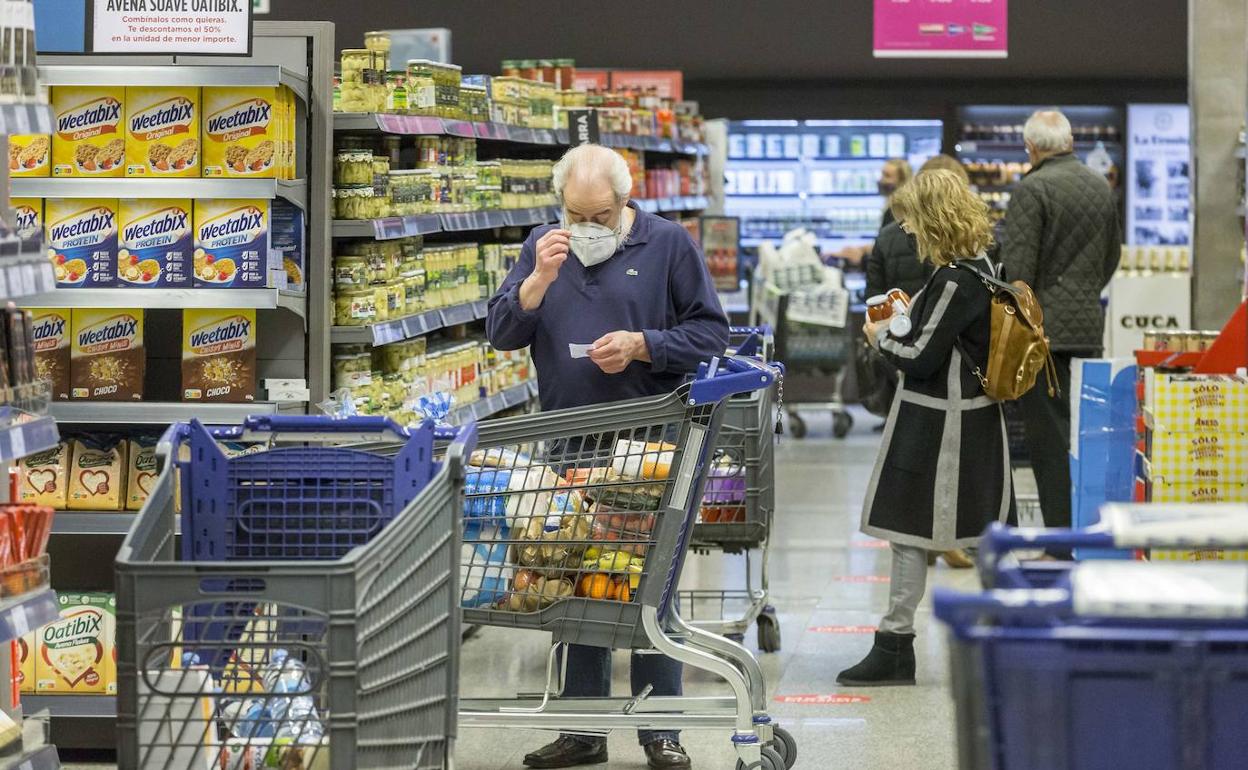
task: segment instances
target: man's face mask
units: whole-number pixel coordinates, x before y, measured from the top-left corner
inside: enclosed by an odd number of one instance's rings
[[[612,228],[593,222],[580,222],[565,224],[571,235],[571,249],[581,263],[587,268],[603,263],[609,259],[618,251],[624,240],[620,227]],[[566,223],[568,218],[565,212],[564,218]]]

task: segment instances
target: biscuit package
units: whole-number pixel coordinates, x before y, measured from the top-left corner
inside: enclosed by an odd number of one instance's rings
[[[126,89],[126,177],[200,177],[200,89],[193,87],[131,87]]]
[[[128,452],[128,471],[126,479],[126,509],[138,511],[142,508],[155,484],[158,474],[158,467],[156,451],[157,439],[153,436],[140,436],[129,440]]]
[[[9,200],[15,214],[14,229],[17,236],[23,240],[37,239],[42,237],[44,224],[44,201],[39,198],[13,198]]]
[[[205,87],[202,94],[204,155],[203,177],[278,177],[282,171],[283,121],[280,114],[284,112],[279,100],[278,88],[273,87]]]
[[[115,604],[110,605],[109,594],[58,593],[60,618],[36,631],[38,644],[35,669],[36,693],[108,693],[110,680],[115,682],[113,652],[115,645]]]
[[[67,501],[67,480],[70,450],[68,443],[63,442],[50,449],[27,456],[19,461],[18,466],[19,498],[21,502],[43,505],[56,509],[64,509]]]
[[[86,288],[109,287],[114,285],[115,265],[118,246],[117,201],[113,199],[50,199],[45,200],[44,221],[46,243],[58,286],[62,288]]]
[[[191,258],[194,243],[191,200],[167,199],[138,199],[119,201],[120,235],[116,274],[118,285],[129,287],[189,287],[191,283]]]
[[[125,153],[126,145],[123,101],[125,92],[124,87],[79,87],[59,86],[53,88],[51,98],[56,127],[51,143],[52,155],[52,176],[62,177],[85,176],[123,176],[125,169]]]
[[[46,177],[51,175],[51,136],[44,134],[23,135],[13,134],[8,137],[10,177]]]
[[[70,400],[133,401],[142,400],[145,371],[144,312],[140,309],[76,309],[72,316]]]
[[[75,510],[113,511],[122,509],[125,492],[126,454],[127,442],[103,438],[84,437],[72,441],[72,454],[69,471],[67,509]]]
[[[256,310],[187,309],[183,311],[182,382],[184,401],[230,402],[249,402],[254,400],[256,385]]]
[[[71,314],[70,309],[50,308],[32,308],[33,322],[33,344],[37,379],[49,381],[53,400],[69,400],[69,386]]]
[[[270,236],[269,224],[270,212],[270,201],[261,199],[249,200],[198,200],[194,206],[195,244],[193,256],[193,285],[202,288],[256,288],[268,286],[267,270]]]

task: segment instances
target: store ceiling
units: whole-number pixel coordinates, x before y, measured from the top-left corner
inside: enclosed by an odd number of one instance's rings
[[[272,0],[273,19],[333,20],[338,24],[338,47],[357,47],[365,30],[381,27],[446,27],[453,31],[453,59],[468,72],[496,72],[501,58],[571,56],[582,66],[683,69],[687,80],[836,81],[859,78],[892,79],[988,78],[993,79],[1183,79],[1187,69],[1187,0],[1015,0],[1010,7],[1010,58],[984,61],[880,60],[871,57],[872,3],[866,0],[631,0],[625,3],[602,3],[579,0],[437,0],[373,0],[363,5],[345,0]]]

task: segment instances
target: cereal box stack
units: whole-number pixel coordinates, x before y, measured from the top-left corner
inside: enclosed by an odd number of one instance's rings
[[[51,98],[56,130],[51,142],[52,164],[52,175],[59,177],[116,177],[125,175],[126,147],[124,106],[125,89],[120,87],[57,87],[52,90]]]
[[[126,112],[127,116],[126,151],[127,158],[126,177],[199,177],[200,119],[199,108],[200,88],[147,88],[131,87],[126,90]]]
[[[203,88],[203,103],[204,177],[294,178],[294,144],[293,95],[286,87],[259,87],[241,88]]]

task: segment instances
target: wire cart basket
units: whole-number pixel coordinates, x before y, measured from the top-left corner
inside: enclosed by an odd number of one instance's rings
[[[782,770],[797,756],[789,733],[773,727],[767,714],[762,670],[749,652],[736,643],[686,624],[677,611],[677,587],[702,500],[727,397],[769,388],[776,381],[776,368],[746,357],[727,357],[704,364],[697,380],[669,395],[492,421],[482,425],[465,484],[464,539],[460,570],[464,623],[549,632],[553,641],[547,664],[545,689],[539,699],[462,699],[459,717],[460,727],[514,727],[602,735],[614,729],[731,729],[741,767]],[[560,645],[577,644],[613,649],[650,649],[727,680],[734,694],[727,698],[658,697],[561,699],[563,672],[556,662]]]
[[[472,451],[475,427],[461,428],[438,463],[433,458],[434,426],[404,429],[384,418],[250,417],[240,427],[208,428],[197,421],[172,426],[161,441],[163,471],[117,556],[118,724],[119,766],[147,770],[283,767],[333,770],[450,767],[456,722],[460,634],[457,573],[465,460]],[[335,445],[369,439],[396,442],[402,447],[392,458]]]
[[[1243,767],[1248,740],[1242,726],[1248,690],[1248,561],[1199,562],[1091,560],[1058,569],[1031,571],[1010,557],[1013,551],[1040,548],[1241,548],[1248,545],[1248,504],[1159,505],[1110,504],[1101,509],[1101,524],[1082,530],[1011,529],[995,523],[983,540],[979,555],[989,589],[972,595],[936,588],[934,614],[949,627],[960,768],[970,770],[1074,770],[1078,768],[1148,768],[1186,770],[1226,770]]]
[[[780,628],[775,609],[769,604],[769,546],[775,508],[775,452],[778,385],[734,397],[725,404],[723,418],[690,547],[699,552],[719,551],[744,557],[744,589],[693,589],[680,591],[679,603],[690,625],[742,642],[749,627],[757,623],[758,648],[765,653],[781,650]],[[731,331],[736,355],[753,355],[766,362],[771,357],[774,340],[770,327],[733,327]],[[759,586],[754,586],[753,551],[759,551]]]

